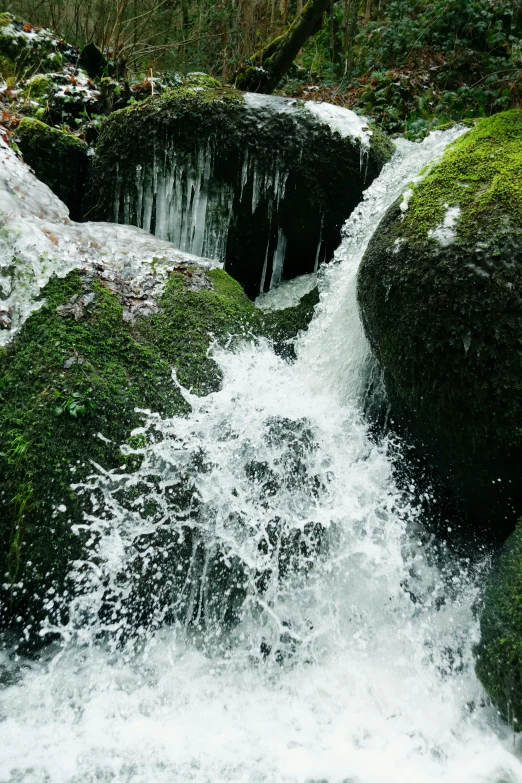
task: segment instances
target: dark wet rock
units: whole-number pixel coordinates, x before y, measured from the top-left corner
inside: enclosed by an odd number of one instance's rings
[[[485,592],[481,617],[481,639],[475,650],[477,674],[492,702],[502,715],[513,727],[514,731],[519,731],[522,724],[522,522],[519,521],[517,528],[507,541],[493,567]]]
[[[522,511],[522,396],[522,303],[520,282],[522,271],[522,111],[515,110],[479,121],[475,127],[447,148],[441,162],[430,170],[421,182],[412,187],[409,200],[399,201],[388,212],[371,241],[359,271],[358,294],[364,326],[374,352],[383,368],[388,396],[395,419],[419,447],[470,513],[505,537]]]
[[[95,78],[103,76],[104,72],[108,65],[108,61],[99,48],[92,41],[82,49],[78,62],[78,64],[91,78]]]
[[[37,177],[50,187],[53,191],[69,208],[72,219],[79,220],[83,213],[82,204],[88,157],[86,143],[70,133],[50,127],[37,119],[23,118],[17,129],[17,141],[25,161],[34,171]]]

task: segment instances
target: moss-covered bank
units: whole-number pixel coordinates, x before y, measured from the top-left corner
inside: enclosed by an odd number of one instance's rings
[[[136,408],[146,408],[168,415],[185,413],[188,407],[171,377],[174,367],[181,383],[201,394],[214,389],[220,380],[218,367],[208,355],[209,342],[247,334],[258,325],[258,314],[238,284],[220,269],[204,273],[181,269],[171,275],[158,303],[158,313],[124,320],[124,301],[116,286],[91,271],[74,271],[63,279],[53,278],[44,289],[45,305],[31,316],[6,350],[0,353],[0,558],[3,577],[0,598],[0,625],[35,628],[44,615],[55,610],[43,607],[51,589],[62,592],[72,559],[82,551],[79,537],[73,533],[73,526],[82,520],[87,501],[71,488],[92,472],[93,462],[109,470],[125,461],[119,447],[142,420]]]
[[[189,84],[112,114],[103,124],[93,163],[91,187],[92,215],[98,219],[134,224],[172,241],[177,246],[196,255],[222,258],[229,273],[242,284],[252,299],[282,275],[285,280],[314,270],[318,262],[330,259],[340,240],[341,226],[392,153],[392,144],[375,129],[366,153],[357,134],[358,118],[354,115],[354,135],[344,137],[316,117],[303,102],[264,96],[253,96],[231,89]]]
[[[447,148],[441,162],[410,190],[409,198],[395,204],[384,218],[368,248],[359,272],[358,293],[364,325],[373,349],[384,370],[387,389],[395,416],[417,442],[422,444],[449,483],[475,513],[492,521],[501,532],[513,524],[513,506],[520,514],[522,498],[519,476],[522,463],[522,182],[522,110],[513,110],[482,121]]]

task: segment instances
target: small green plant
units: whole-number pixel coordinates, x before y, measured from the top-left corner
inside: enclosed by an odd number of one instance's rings
[[[66,414],[76,419],[80,416],[83,416],[95,411],[97,407],[96,402],[91,398],[92,388],[84,392],[74,392],[70,395],[66,395],[59,391],[55,390],[55,398],[58,403],[54,408],[54,413],[57,417]]]
[[[0,456],[4,457],[7,461],[9,465],[16,466],[21,462],[29,445],[23,434],[19,430],[13,429],[8,431],[9,442],[8,449],[4,452],[0,452]]]

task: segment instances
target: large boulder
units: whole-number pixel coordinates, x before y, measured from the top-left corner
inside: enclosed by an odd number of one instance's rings
[[[103,125],[93,164],[91,188],[92,213],[97,219],[137,225],[193,254],[225,261],[225,269],[242,284],[251,299],[282,280],[313,271],[319,263],[330,259],[340,241],[341,225],[361,199],[363,190],[377,176],[393,147],[376,129],[370,130],[363,119],[348,110],[323,104],[249,94],[205,84],[184,86],[112,114]]]
[[[0,567],[3,578],[0,590],[0,626],[32,623],[35,630],[44,615],[62,617],[63,604],[49,605],[49,595],[62,596],[73,560],[81,556],[84,541],[73,531],[92,507],[92,498],[81,493],[81,484],[98,464],[105,471],[124,465],[131,471],[140,463],[137,455],[122,455],[121,444],[134,444],[130,433],[144,421],[137,409],[150,409],[162,415],[185,414],[190,407],[172,378],[173,367],[182,386],[202,395],[219,387],[220,371],[208,353],[211,340],[223,341],[257,330],[257,313],[239,285],[222,270],[206,271],[197,267],[182,267],[171,272],[158,290],[154,270],[138,284],[99,266],[75,270],[63,278],[53,277],[42,291],[43,306],[31,315],[0,355]]]
[[[513,510],[522,511],[522,394],[522,110],[514,110],[482,120],[448,147],[441,161],[425,173],[386,214],[369,245],[359,271],[358,296],[365,331],[381,365],[392,410],[411,438],[421,444],[441,473],[474,514],[494,520],[497,530],[513,528]]]
[[[488,580],[481,617],[481,639],[475,650],[477,674],[490,698],[503,717],[518,731],[522,725],[522,520],[504,546]]]
[[[307,421],[267,418],[263,444],[251,450],[241,441],[243,463],[230,494],[259,504],[259,513],[270,521],[266,528],[258,528],[259,518],[219,511],[198,488],[199,475],[211,474],[215,466],[200,444],[173,432],[176,418],[188,416],[193,399],[219,389],[222,375],[209,350],[211,344],[250,339],[257,334],[272,335],[286,344],[308,321],[314,306],[308,303],[279,312],[276,320],[256,309],[240,287],[225,271],[184,265],[157,279],[154,270],[139,280],[126,279],[100,264],[74,270],[63,278],[52,277],[42,291],[42,306],[28,318],[0,355],[0,521],[0,627],[19,633],[31,645],[68,621],[72,605],[76,606],[74,624],[94,621],[121,642],[167,622],[234,624],[250,590],[263,594],[273,578],[283,578],[292,570],[309,570],[323,543],[322,527],[309,523],[302,528],[278,517],[278,492],[309,491],[315,498],[322,489],[320,480],[308,475],[306,466],[317,445]],[[235,440],[225,422],[214,438]]]

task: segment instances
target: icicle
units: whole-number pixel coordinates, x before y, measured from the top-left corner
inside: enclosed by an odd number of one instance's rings
[[[324,217],[322,217],[321,222],[320,235],[316,253],[314,268],[314,272],[317,272],[319,266],[320,258],[320,254],[322,246],[323,227]]]
[[[268,261],[269,248],[270,244],[270,239],[267,244],[264,262],[259,291],[259,295],[262,295],[264,293],[264,289],[266,277]],[[269,234],[270,237],[270,231]]]
[[[282,229],[278,229],[278,241],[273,260],[273,267],[270,286],[271,288],[280,284],[282,277],[284,261],[285,257],[287,240]]]

